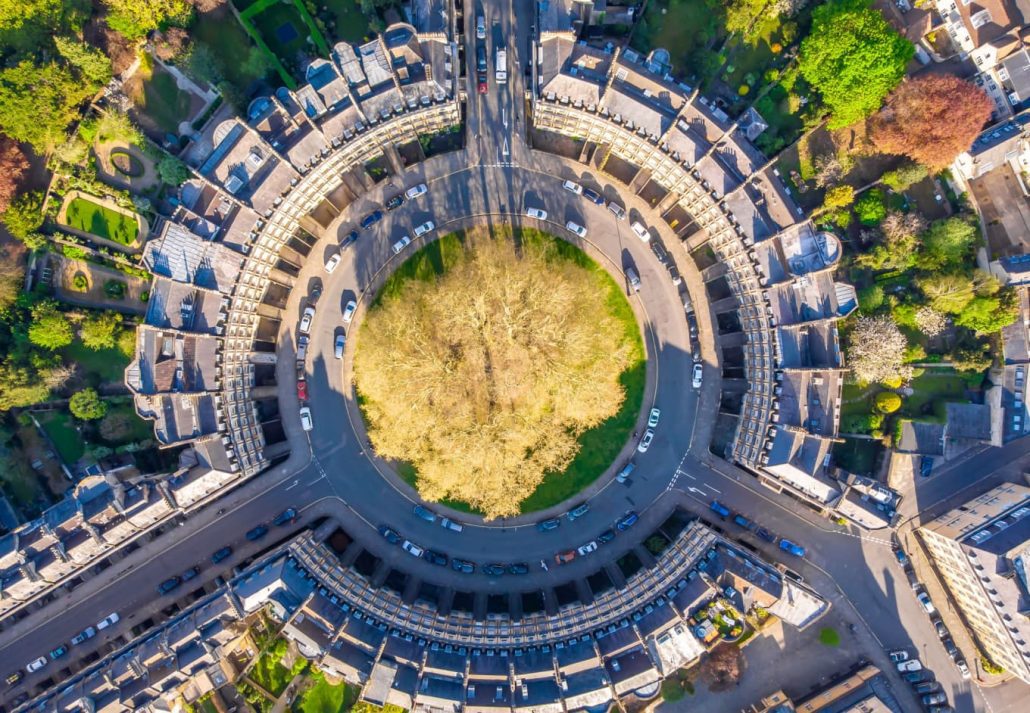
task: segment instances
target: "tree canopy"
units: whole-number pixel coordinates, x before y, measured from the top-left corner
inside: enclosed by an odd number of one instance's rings
[[[114,347],[123,319],[121,314],[111,311],[91,313],[82,323],[79,335],[82,342],[86,347],[92,350],[100,350]]]
[[[890,26],[879,11],[871,7],[868,0],[830,0],[813,11],[811,33],[801,42],[799,67],[806,80],[819,91],[832,114],[829,127],[837,128],[853,124],[878,110],[884,98],[903,78],[907,63],[914,55],[914,46]]]
[[[954,216],[934,221],[921,237],[923,248],[917,259],[918,266],[925,270],[939,270],[950,267],[963,268],[969,263],[974,249],[980,242],[979,229],[973,221],[965,217]]]
[[[6,211],[19,187],[21,181],[29,167],[28,159],[16,142],[4,136],[0,136],[0,213]]]
[[[188,26],[193,16],[193,7],[185,0],[103,0],[110,10],[107,20],[111,27],[130,39],[141,38],[153,30],[173,26]]]
[[[79,107],[95,92],[99,85],[83,77],[68,64],[51,61],[38,65],[30,60],[24,60],[0,71],[0,130],[12,138],[29,143],[41,153],[63,142],[66,128],[79,117]]]
[[[577,453],[580,434],[618,412],[626,392],[618,379],[639,347],[627,337],[625,324],[612,313],[607,301],[622,298],[607,274],[555,256],[553,246],[525,242],[517,253],[510,239],[479,237],[436,282],[408,281],[398,294],[388,294],[369,313],[361,329],[354,365],[355,382],[362,397],[371,441],[380,456],[412,463],[417,470],[419,491],[427,500],[456,499],[469,503],[491,518],[518,514],[520,502],[532,493],[547,472],[562,471]]]
[[[42,225],[44,218],[41,212],[43,194],[39,192],[29,192],[17,196],[0,216],[11,234],[20,240],[26,241],[28,237]]]
[[[89,15],[91,9],[89,0],[0,0],[0,54],[10,54],[35,53],[49,46],[50,38],[67,31],[78,32]]]
[[[953,75],[941,74],[924,74],[905,81],[892,92],[885,105],[870,121],[871,138],[876,148],[886,153],[905,155],[935,171],[945,168],[963,151],[967,150],[990,117],[994,104],[983,90]]]
[[[91,388],[87,388],[73,394],[69,401],[69,409],[73,416],[81,420],[94,420],[101,419],[106,415],[108,408],[107,403],[100,399],[99,395],[95,389]]]
[[[69,345],[73,340],[74,335],[72,327],[66,316],[59,310],[55,301],[46,300],[36,304],[31,311],[32,318],[28,330],[28,338],[31,343],[49,350],[57,350]]]
[[[854,377],[861,383],[877,383],[889,382],[900,378],[905,379],[911,377],[911,369],[903,364],[908,341],[890,316],[860,317],[848,335],[848,356]]]

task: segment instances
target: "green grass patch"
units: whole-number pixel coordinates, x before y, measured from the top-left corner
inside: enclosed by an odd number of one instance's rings
[[[256,65],[250,61],[251,53],[255,51],[256,46],[232,13],[224,10],[217,10],[209,13],[201,14],[190,30],[191,37],[196,42],[205,45],[219,62],[219,68],[225,80],[232,84],[242,93],[256,80],[262,79],[264,75],[253,70]]]
[[[43,497],[43,490],[40,478],[31,470],[27,458],[17,457],[21,453],[15,452],[10,454],[4,449],[0,449],[0,483],[7,494],[19,505],[23,507],[30,507]]]
[[[288,647],[286,639],[279,639],[262,655],[251,670],[249,677],[263,688],[278,698],[292,679],[307,668],[308,662],[302,657],[298,657],[292,669],[285,668],[280,662]]]
[[[127,246],[135,245],[139,232],[139,226],[136,218],[106,207],[82,197],[76,197],[68,204],[65,214],[65,223],[70,227]]]
[[[342,713],[351,709],[357,701],[358,690],[345,684],[330,685],[321,672],[314,672],[311,677],[315,684],[306,690],[294,708],[302,713]]]
[[[913,390],[913,395],[904,398],[900,414],[910,418],[924,420],[943,419],[945,415],[945,405],[949,402],[968,403],[965,393],[967,388],[966,380],[952,369],[927,369],[924,374],[912,380],[910,386]]]
[[[626,395],[618,413],[579,436],[579,452],[564,471],[547,473],[535,491],[520,504],[520,512],[526,513],[548,508],[573,496],[600,476],[612,463],[630,436],[641,408],[646,384],[646,358],[638,324],[622,288],[607,271],[576,246],[541,231],[524,228],[516,234],[516,239],[526,244],[545,244],[558,260],[568,260],[592,271],[597,281],[598,288],[606,292],[606,305],[623,325],[627,339],[631,341],[634,351],[630,367],[621,374],[620,380]],[[398,295],[409,280],[428,281],[434,279],[457,261],[464,251],[464,233],[457,232],[446,235],[421,249],[404,262],[386,281],[372,303],[373,308],[385,297]],[[402,465],[397,473],[410,485],[416,488],[417,472],[409,465]],[[446,500],[440,503],[463,512],[476,513],[466,502]]]
[[[65,464],[72,466],[84,455],[84,441],[75,428],[73,419],[70,414],[64,411],[53,411],[39,415],[38,420],[57,450],[59,456]]]
[[[259,0],[241,13],[241,19],[246,27],[256,33],[259,46],[263,44],[267,49],[287,70],[298,74],[304,59],[312,51],[328,56],[330,52],[328,45],[304,6],[299,2],[283,2],[279,0]],[[308,38],[314,43],[314,48],[309,47]]]
[[[180,122],[190,118],[192,99],[190,94],[179,89],[175,77],[154,62],[147,53],[143,53],[137,75],[141,82],[127,82],[128,93],[134,104],[164,132],[178,135]]]
[[[88,381],[94,386],[98,386],[102,383],[122,383],[124,379],[124,370],[132,359],[117,347],[98,350],[92,350],[83,345],[81,341],[77,340],[63,350],[63,354],[67,361],[76,364],[84,371]]]
[[[835,647],[839,646],[841,641],[840,634],[834,628],[828,627],[823,627],[819,633],[819,640],[821,644],[830,647]]]
[[[334,32],[338,40],[355,43],[361,42],[368,36],[370,28],[368,19],[361,10],[359,3],[354,0],[329,0],[325,4],[328,13],[335,23]]]
[[[112,403],[108,410],[107,417],[114,415],[123,415],[129,425],[125,436],[112,442],[112,446],[138,442],[153,438],[153,427],[152,423],[140,418],[131,403]]]

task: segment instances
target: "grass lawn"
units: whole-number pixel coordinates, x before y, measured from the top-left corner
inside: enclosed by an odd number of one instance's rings
[[[250,84],[263,77],[250,70],[251,65],[248,61],[252,52],[261,50],[254,45],[250,38],[231,12],[223,6],[210,12],[201,14],[190,30],[191,37],[196,42],[204,44],[220,62],[220,68],[223,73],[225,80],[236,86],[241,92],[245,93]]]
[[[904,398],[900,414],[906,417],[922,420],[943,419],[945,415],[945,403],[950,402],[967,402],[966,394],[967,382],[957,373],[950,369],[927,369],[924,374],[912,380],[910,385],[914,392],[911,396]]]
[[[835,647],[839,646],[841,640],[840,635],[836,630],[830,627],[823,627],[819,633],[819,639],[822,644],[829,647]]]
[[[288,648],[287,642],[283,639],[279,639],[261,657],[250,671],[249,677],[269,692],[278,697],[285,689],[294,676],[304,670],[308,664],[305,659],[299,657],[292,670],[286,668],[279,663]]]
[[[139,226],[135,218],[120,212],[115,211],[82,197],[77,197],[68,205],[65,216],[67,225],[71,227],[126,246],[131,246],[135,244],[138,236]]]
[[[178,135],[180,122],[188,120],[191,116],[194,97],[178,88],[175,78],[160,66],[154,63],[150,56],[144,53],[136,76],[126,84],[126,88],[133,103],[163,132]],[[140,82],[134,81],[136,77],[140,78]]]
[[[877,458],[883,447],[879,441],[867,439],[845,438],[843,443],[835,443],[832,450],[834,460],[843,468],[854,473],[867,475],[872,474],[875,467]]]
[[[125,403],[111,403],[108,411],[108,415],[115,414],[124,414],[130,426],[125,437],[114,443],[114,445],[121,445],[127,443],[139,442],[153,437],[153,424],[139,417],[130,401]]]
[[[724,35],[723,16],[718,10],[721,4],[706,0],[659,0],[648,4],[643,21],[638,24],[632,38],[632,47],[644,53],[656,48],[663,48],[669,51],[674,71],[687,72],[692,64],[688,60],[692,53],[711,39]]]
[[[31,469],[27,458],[18,458],[20,451],[9,452],[0,452],[0,483],[7,494],[18,504],[25,507],[29,507],[43,496],[43,490],[40,479]]]
[[[84,455],[84,443],[80,435],[75,429],[73,420],[69,413],[62,411],[54,411],[42,414],[38,417],[41,425],[53,442],[62,461],[69,466],[73,465]]]
[[[288,65],[295,65],[298,53],[307,53],[309,35],[313,35],[296,6],[291,3],[275,2],[264,7],[248,17],[272,52]]]
[[[359,3],[354,0],[329,0],[324,3],[335,24],[333,32],[336,40],[356,43],[362,41],[369,33],[369,20],[362,12]]]
[[[302,713],[341,713],[352,708],[357,699],[358,690],[345,684],[331,685],[327,682],[322,674],[317,672],[312,675],[312,680],[316,682],[312,687],[306,690],[294,708]]]
[[[728,65],[723,76],[728,85],[735,90],[743,83],[747,74],[752,74],[755,82],[752,86],[753,90],[761,86],[763,73],[776,56],[770,47],[778,38],[781,23],[779,17],[768,17],[756,26],[750,36],[746,40],[738,37],[730,42]]]
[[[623,404],[617,413],[579,437],[579,452],[563,472],[548,473],[532,495],[521,503],[520,509],[523,513],[537,511],[557,504],[571,497],[591,483],[610,466],[631,434],[642,404],[646,381],[646,359],[638,325],[621,286],[599,265],[575,246],[541,231],[522,229],[518,238],[525,242],[552,244],[557,257],[572,261],[594,272],[599,289],[607,291],[607,304],[612,313],[623,323],[626,336],[634,346],[632,365],[619,377],[625,393]],[[463,251],[462,234],[452,233],[428,245],[403,263],[388,279],[374,301],[373,306],[385,296],[397,294],[408,280],[415,279],[425,281],[432,279],[456,261]],[[401,466],[398,474],[413,487],[417,481],[417,474],[413,468]],[[444,505],[465,512],[475,512],[465,502],[443,501]]]
[[[131,360],[117,347],[99,350],[93,350],[86,347],[78,339],[63,350],[63,354],[69,362],[79,365],[92,385],[97,386],[101,383],[121,383],[124,378],[124,370]]]

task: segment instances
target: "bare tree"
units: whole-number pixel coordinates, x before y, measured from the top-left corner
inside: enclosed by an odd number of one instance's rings
[[[710,691],[717,692],[728,690],[740,680],[743,667],[743,656],[739,647],[734,644],[724,643],[716,646],[700,664],[700,676]]]
[[[942,313],[930,306],[922,306],[915,311],[915,321],[920,331],[928,337],[933,338],[941,334],[947,329],[949,322],[948,318]]]
[[[860,317],[849,335],[847,353],[848,362],[855,377],[861,383],[879,383],[893,380],[911,378],[912,369],[903,363],[908,340],[889,315],[874,317]]]
[[[832,155],[821,156],[815,159],[815,167],[816,171],[815,182],[818,187],[825,188],[838,184],[843,180],[845,171],[843,166],[837,157]]]
[[[518,514],[520,502],[532,493],[547,472],[563,470],[578,452],[578,435],[616,413],[626,395],[618,379],[630,362],[636,348],[606,304],[608,291],[593,271],[547,254],[546,248],[523,244],[518,255],[508,239],[481,238],[432,284],[413,280],[371,310],[361,329],[354,367],[356,385],[362,396],[371,442],[382,457],[413,463],[418,473],[418,490],[427,500],[456,499],[472,504],[491,518]]]

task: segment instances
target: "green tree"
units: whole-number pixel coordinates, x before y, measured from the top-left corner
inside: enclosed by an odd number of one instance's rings
[[[856,215],[861,223],[866,226],[873,226],[878,225],[887,217],[887,210],[884,201],[884,196],[882,191],[874,188],[863,193],[855,202],[854,207]]]
[[[765,12],[771,0],[729,0],[725,5],[725,29],[730,32],[743,33],[750,28],[755,19]]]
[[[115,347],[123,319],[121,314],[111,311],[106,311],[92,314],[84,320],[80,328],[79,336],[83,344],[88,348],[95,351]]]
[[[924,270],[940,270],[949,266],[964,267],[971,262],[973,250],[980,242],[979,229],[972,221],[964,217],[954,216],[934,221],[922,236],[923,249],[917,258],[917,265]]]
[[[882,183],[892,189],[899,192],[907,189],[911,186],[925,179],[928,175],[928,171],[926,167],[921,164],[910,161],[907,161],[896,169],[884,173],[881,178]]]
[[[961,371],[981,372],[990,367],[993,361],[987,345],[980,343],[956,347],[949,355],[948,359],[956,370]]]
[[[174,156],[166,155],[157,163],[157,171],[162,181],[167,184],[173,186],[178,186],[188,180],[190,176],[189,168],[181,161]]]
[[[42,192],[36,191],[22,194],[16,197],[5,212],[0,215],[9,232],[15,237],[27,244],[31,241],[31,237],[45,221],[41,211],[43,198]]]
[[[76,39],[60,36],[56,36],[54,41],[58,51],[68,63],[77,68],[85,79],[97,86],[102,86],[108,83],[112,77],[112,69],[110,59],[99,50]]]
[[[129,39],[141,38],[151,31],[171,26],[186,27],[191,23],[194,8],[185,0],[103,0],[110,10],[107,20],[110,27]]]
[[[899,410],[902,404],[902,399],[898,394],[890,391],[885,391],[877,394],[874,400],[875,408],[884,414],[890,414]]]
[[[33,306],[31,312],[31,320],[28,330],[28,338],[31,343],[49,350],[55,350],[60,349],[72,343],[74,335],[72,327],[66,316],[59,310],[56,302],[52,300],[45,300]]]
[[[989,297],[979,296],[972,298],[955,319],[955,323],[983,335],[996,333],[1016,320],[1018,313],[1017,307],[1009,292],[1005,292],[999,297]]]
[[[940,312],[951,314],[957,314],[963,311],[976,294],[973,280],[970,276],[957,272],[948,273],[932,273],[920,276],[916,281],[917,286],[928,300],[932,308]]]
[[[0,368],[0,412],[9,410],[13,408],[22,408],[46,401],[50,394],[50,389],[44,381],[39,378],[35,371],[25,365],[16,365],[9,358]]]
[[[863,315],[870,315],[874,313],[884,304],[885,296],[883,289],[879,284],[874,284],[868,287],[858,290],[858,297],[859,309]]]
[[[3,54],[12,53],[17,54],[34,53],[49,46],[50,38],[65,31],[78,32],[89,15],[91,9],[89,0],[0,0],[0,45]]]
[[[32,144],[41,153],[64,142],[67,126],[79,116],[79,107],[99,88],[94,82],[86,81],[69,65],[52,61],[39,65],[26,60],[0,71],[0,129],[14,139]]]
[[[99,395],[95,389],[91,388],[87,388],[73,394],[69,401],[69,409],[73,416],[81,420],[96,420],[101,419],[106,415],[108,408],[108,404],[100,399]]]
[[[827,190],[824,197],[824,210],[829,210],[851,206],[854,202],[855,198],[854,187],[845,184],[834,187]]]
[[[870,7],[869,0],[832,0],[814,9],[811,33],[801,42],[799,65],[801,72],[811,85],[819,91],[832,116],[829,127],[837,128],[850,125],[870,115],[879,108],[884,98],[903,78],[907,64],[914,54],[914,46],[890,26],[879,11]]]

